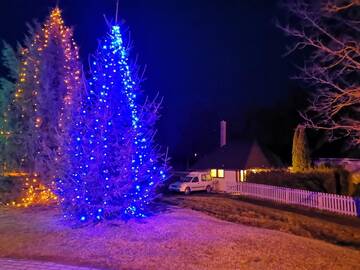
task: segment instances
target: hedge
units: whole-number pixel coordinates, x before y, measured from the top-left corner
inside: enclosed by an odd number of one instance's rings
[[[350,175],[346,170],[339,168],[328,168],[312,169],[302,172],[291,172],[288,170],[273,170],[264,172],[248,173],[246,180],[247,182],[285,187],[298,189],[302,189],[311,191],[331,193],[345,195],[350,195]]]

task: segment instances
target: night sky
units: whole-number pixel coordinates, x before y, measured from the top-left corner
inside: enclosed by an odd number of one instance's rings
[[[159,124],[158,140],[161,145],[168,146],[175,161],[183,160],[196,152],[202,154],[217,146],[219,141],[219,121],[223,119],[228,121],[230,141],[243,137],[255,137],[268,144],[269,148],[287,151],[290,143],[294,126],[298,120],[296,111],[298,84],[288,78],[296,72],[294,58],[282,58],[286,45],[290,42],[275,25],[274,20],[285,17],[277,1],[261,0],[240,1],[236,0],[150,0],[120,0],[119,16],[131,32],[131,37],[134,42],[133,56],[139,55],[139,63],[147,65],[146,80],[143,89],[147,95],[152,96],[159,91],[164,98],[162,117]],[[74,27],[75,35],[86,70],[88,55],[96,50],[98,38],[105,34],[107,29],[103,14],[109,19],[113,19],[115,14],[115,0],[60,0],[59,4],[66,24]],[[52,7],[56,4],[56,0],[2,0],[0,12],[0,37],[13,45],[22,40],[26,32],[26,23],[36,18],[42,23]],[[276,126],[280,127],[281,139],[271,128]],[[275,136],[263,136],[268,133]]]

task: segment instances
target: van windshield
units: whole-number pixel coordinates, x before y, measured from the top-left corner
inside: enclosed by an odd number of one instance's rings
[[[190,181],[194,178],[192,177],[184,177],[179,180],[182,182],[192,182]]]

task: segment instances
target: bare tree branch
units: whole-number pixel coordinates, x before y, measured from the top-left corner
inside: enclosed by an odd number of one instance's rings
[[[304,0],[292,1],[288,0],[284,5],[293,17],[292,23],[286,24],[277,23],[278,27],[287,35],[292,37],[295,42],[287,49],[287,54],[302,50],[307,54],[300,74],[296,78],[309,84],[314,90],[308,108],[300,114],[309,128],[327,130],[331,139],[348,136],[350,144],[359,146],[360,142],[360,44],[360,0],[342,0],[314,1]]]

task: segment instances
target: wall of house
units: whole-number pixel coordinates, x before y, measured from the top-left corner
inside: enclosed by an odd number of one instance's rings
[[[234,170],[224,170],[224,177],[222,178],[218,178],[214,177],[213,179],[216,181],[214,189],[218,192],[223,192],[227,189],[226,188],[227,185],[236,183],[236,171]]]

